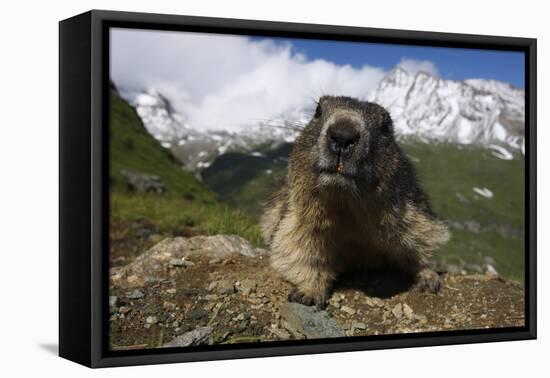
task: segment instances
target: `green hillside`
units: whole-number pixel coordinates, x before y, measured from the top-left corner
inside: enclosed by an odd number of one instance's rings
[[[117,91],[111,90],[110,144],[110,221],[111,259],[131,259],[164,237],[179,235],[212,234],[238,234],[257,244],[261,243],[259,228],[253,217],[244,214],[239,210],[220,203],[217,194],[206,188],[190,173],[184,170],[173,158],[170,152],[162,147],[145,129],[134,109],[118,95]],[[137,193],[128,191],[125,179],[121,174],[122,170],[161,177],[167,191],[163,194],[151,193]]]

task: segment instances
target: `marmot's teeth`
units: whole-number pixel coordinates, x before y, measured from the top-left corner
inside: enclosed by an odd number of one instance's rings
[[[344,165],[342,161],[341,160],[338,162],[337,171],[339,174],[343,174],[344,172]]]

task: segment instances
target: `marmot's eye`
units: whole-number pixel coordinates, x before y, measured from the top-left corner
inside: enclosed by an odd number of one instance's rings
[[[321,115],[321,107],[320,103],[318,103],[315,111],[314,118],[319,118]]]

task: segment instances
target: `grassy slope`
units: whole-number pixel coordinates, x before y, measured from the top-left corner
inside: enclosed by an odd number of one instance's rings
[[[120,245],[123,240],[138,240],[138,245],[133,247],[132,252],[123,251],[117,254],[133,255],[150,246],[156,239],[172,235],[196,233],[217,234],[238,234],[257,244],[261,243],[258,225],[252,218],[233,208],[220,204],[215,193],[207,189],[190,173],[183,170],[173,159],[169,152],[161,147],[157,141],[147,133],[134,109],[125,102],[116,92],[112,91],[111,96],[110,161],[111,211],[111,235],[112,245]],[[127,192],[124,178],[119,173],[123,169],[160,176],[167,188],[166,194],[141,194]],[[136,235],[137,223],[146,225],[158,237],[151,239]]]
[[[443,218],[458,221],[475,220],[481,224],[483,230],[478,234],[462,230],[452,229],[452,239],[440,252],[440,256],[453,260],[460,260],[470,263],[480,264],[485,256],[492,256],[496,261],[498,270],[503,274],[523,282],[524,256],[523,239],[511,236],[503,237],[494,230],[494,226],[504,226],[522,231],[524,224],[524,162],[523,158],[506,161],[496,158],[486,149],[464,146],[442,144],[438,145],[416,144],[404,144],[404,149],[415,162],[422,183],[430,196],[434,210]],[[486,187],[494,193],[493,199],[486,199],[474,193],[473,187]]]
[[[404,149],[416,164],[420,179],[430,196],[433,207],[443,218],[462,222],[475,220],[483,227],[479,234],[463,230],[452,229],[452,241],[440,251],[439,255],[451,261],[481,265],[484,256],[492,256],[496,261],[498,270],[504,275],[523,281],[523,240],[512,237],[503,237],[493,229],[497,226],[503,226],[519,230],[523,229],[524,215],[524,193],[523,158],[507,161],[496,158],[486,149],[445,144],[435,145],[409,142],[402,144]],[[224,164],[218,167],[214,163],[212,167],[217,169],[204,182],[214,190],[219,192],[223,201],[247,212],[257,219],[261,208],[260,204],[266,199],[273,184],[273,180],[286,174],[284,166],[271,166],[273,174],[266,174],[267,166],[258,164],[259,169],[245,181],[241,180],[239,164]],[[493,199],[486,199],[473,193],[473,187],[486,187],[494,193]],[[247,164],[248,158],[241,154],[243,164]]]

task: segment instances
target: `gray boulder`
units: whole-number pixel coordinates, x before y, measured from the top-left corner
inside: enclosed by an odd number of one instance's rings
[[[212,332],[212,327],[200,327],[177,337],[168,342],[161,347],[181,347],[194,346],[208,344],[211,342]]]
[[[342,337],[345,336],[343,329],[331,318],[326,311],[317,311],[314,307],[306,306],[296,303],[284,303],[279,307],[279,311],[282,318],[284,327],[297,337],[302,336],[309,339],[320,338]]]
[[[112,268],[110,278],[113,285],[122,288],[135,288],[145,286],[146,282],[158,282],[170,278],[170,268],[176,260],[183,261],[185,267],[191,264],[185,264],[189,258],[195,255],[201,255],[215,258],[224,259],[239,255],[254,257],[264,255],[266,251],[255,247],[244,238],[234,235],[217,235],[213,236],[197,236],[189,238],[182,237],[168,238],[160,242],[126,266]],[[178,269],[186,269],[182,267]]]
[[[166,188],[164,183],[162,179],[158,176],[145,174],[122,169],[120,172],[124,179],[125,177],[128,190],[138,192],[147,192],[162,193],[166,192]]]

